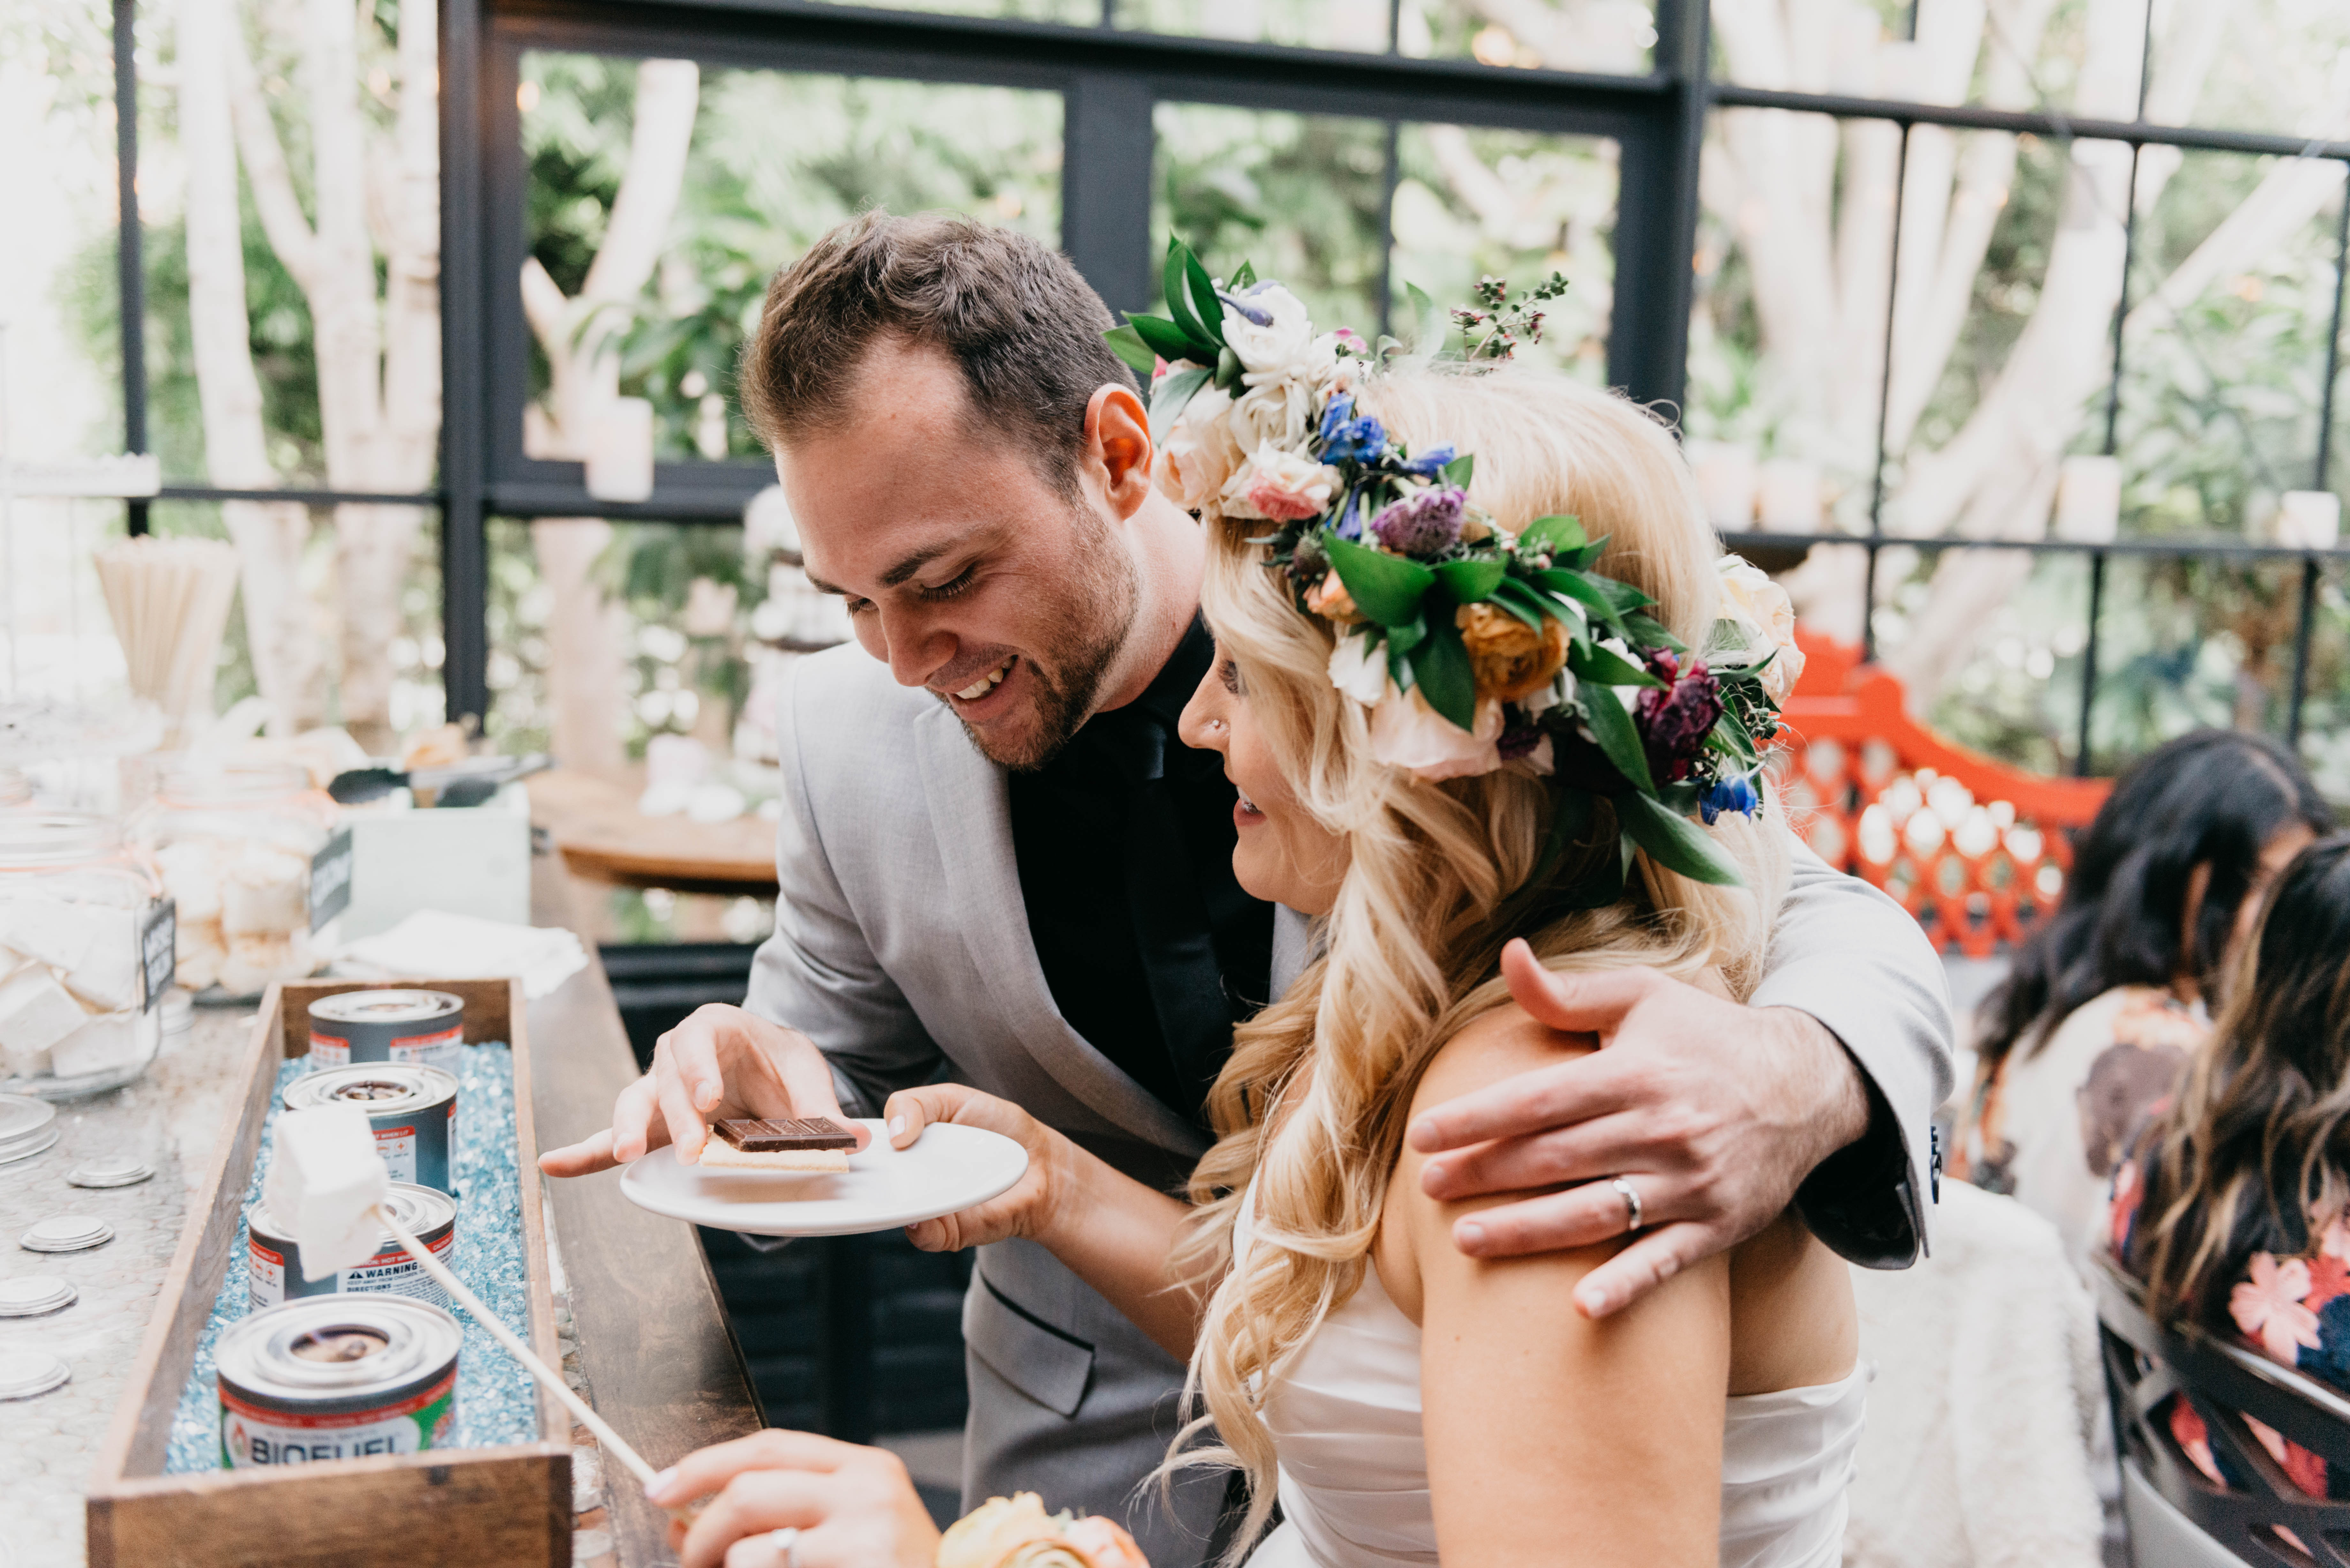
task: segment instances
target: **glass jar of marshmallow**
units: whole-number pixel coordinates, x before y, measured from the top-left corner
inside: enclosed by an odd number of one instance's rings
[[[152,856],[177,909],[177,982],[204,1002],[253,999],[274,981],[304,979],[322,968],[336,939],[332,922],[314,923],[311,901],[314,860],[334,835],[338,810],[300,765],[186,757],[163,768],[157,794],[137,817],[132,836]]]
[[[143,859],[124,849],[115,823],[99,815],[21,810],[0,813],[0,1091],[69,1098],[115,1088],[138,1077],[156,1054],[161,1033],[161,1009],[151,1004],[150,979],[161,983],[167,972],[162,962],[146,963],[149,946],[167,954],[171,940],[160,880]]]

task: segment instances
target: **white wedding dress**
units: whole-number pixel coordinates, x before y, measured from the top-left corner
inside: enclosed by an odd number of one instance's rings
[[[1387,1296],[1373,1268],[1352,1297],[1332,1312],[1292,1360],[1263,1407],[1277,1447],[1283,1523],[1251,1554],[1248,1568],[1420,1568],[1440,1563],[1429,1489],[1419,1390],[1420,1332]],[[1865,1363],[1840,1383],[1729,1398],[1722,1456],[1720,1562],[1723,1568],[1834,1568],[1839,1563],[1850,1481],[1871,1370]],[[1235,1253],[1246,1248],[1252,1190],[1234,1234]]]

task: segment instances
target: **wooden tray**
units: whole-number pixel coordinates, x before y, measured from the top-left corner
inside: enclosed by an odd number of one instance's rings
[[[237,1228],[278,1069],[285,1058],[307,1054],[307,1005],[335,992],[380,988],[380,981],[274,983],[265,996],[244,1061],[235,1125],[222,1141],[188,1210],[189,1219],[87,1493],[87,1561],[96,1568],[270,1563],[275,1568],[418,1568],[424,1564],[568,1564],[572,1555],[570,1417],[543,1389],[537,1398],[538,1442],[491,1449],[436,1450],[302,1465],[166,1475],[166,1444],[201,1335],[234,1254]],[[546,1363],[561,1365],[553,1317],[536,1158],[524,994],[518,980],[403,981],[401,984],[457,993],[465,1002],[465,1041],[505,1040],[513,1052],[521,1215],[528,1280],[529,1342]]]

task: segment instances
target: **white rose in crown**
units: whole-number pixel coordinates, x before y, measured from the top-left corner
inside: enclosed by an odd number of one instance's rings
[[[1336,332],[1315,336],[1305,304],[1278,285],[1260,285],[1226,303],[1222,323],[1225,343],[1241,364],[1244,390],[1230,411],[1235,437],[1243,451],[1253,451],[1268,442],[1293,452],[1305,445],[1324,398],[1338,373]]]
[[[1384,645],[1373,647],[1368,636],[1341,635],[1333,649],[1327,669],[1334,686],[1367,709],[1378,704],[1389,683],[1388,658]]]
[[[1380,763],[1409,770],[1421,779],[1431,782],[1492,772],[1501,765],[1498,744],[1504,725],[1501,702],[1489,699],[1475,705],[1473,728],[1466,732],[1432,708],[1418,687],[1404,694],[1391,680],[1370,715],[1370,754]]]
[[[1740,665],[1750,665],[1775,654],[1759,678],[1764,691],[1774,703],[1784,705],[1804,669],[1804,656],[1795,641],[1795,614],[1787,593],[1763,571],[1734,555],[1726,555],[1719,560],[1723,618],[1737,624],[1739,641],[1734,648],[1718,637],[1721,651]]]
[[[1262,283],[1232,297],[1239,303],[1225,305],[1222,325],[1224,341],[1239,360],[1244,372],[1271,372],[1284,369],[1308,354],[1315,337],[1307,306],[1284,286]]]
[[[1202,388],[1192,396],[1173,429],[1160,444],[1154,463],[1153,479],[1159,489],[1187,510],[1204,514],[1211,509],[1227,481],[1245,459],[1244,452],[1233,436],[1227,417],[1232,403],[1229,394],[1212,388]]]

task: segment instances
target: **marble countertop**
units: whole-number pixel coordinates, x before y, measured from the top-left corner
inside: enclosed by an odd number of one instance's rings
[[[44,1154],[0,1168],[0,1278],[46,1273],[64,1278],[78,1291],[78,1300],[60,1312],[35,1318],[0,1318],[0,1351],[41,1348],[68,1363],[70,1382],[36,1398],[0,1403],[0,1568],[39,1568],[83,1562],[83,1490],[176,1248],[192,1195],[228,1122],[235,1067],[250,1034],[251,1010],[197,1009],[190,1033],[175,1046],[169,1043],[143,1078],[122,1090],[58,1107],[59,1141]],[[113,1241],[87,1251],[49,1255],[23,1249],[17,1240],[34,1223],[58,1214],[101,1218],[115,1231]],[[86,1158],[118,1152],[138,1153],[155,1169],[153,1179],[126,1189],[86,1189],[68,1185],[65,1173]]]
[[[67,1361],[72,1377],[58,1389],[30,1399],[0,1402],[0,1568],[73,1568],[85,1561],[83,1493],[181,1236],[195,1188],[230,1121],[236,1070],[255,1016],[249,1008],[196,1010],[189,1036],[164,1050],[140,1081],[119,1091],[58,1107],[59,1141],[42,1155],[0,1168],[0,1278],[45,1273],[64,1278],[79,1292],[75,1303],[48,1316],[0,1319],[0,1351],[37,1347]],[[611,1564],[614,1544],[600,1493],[600,1457],[584,1428],[575,1428],[575,1563]],[[32,1224],[57,1215],[92,1216],[112,1226],[114,1240],[87,1251],[49,1255],[23,1249],[17,1240]],[[86,1158],[114,1152],[137,1152],[155,1169],[153,1179],[128,1189],[86,1189],[68,1185],[65,1174]],[[567,1379],[585,1391],[567,1302],[556,1299]]]

